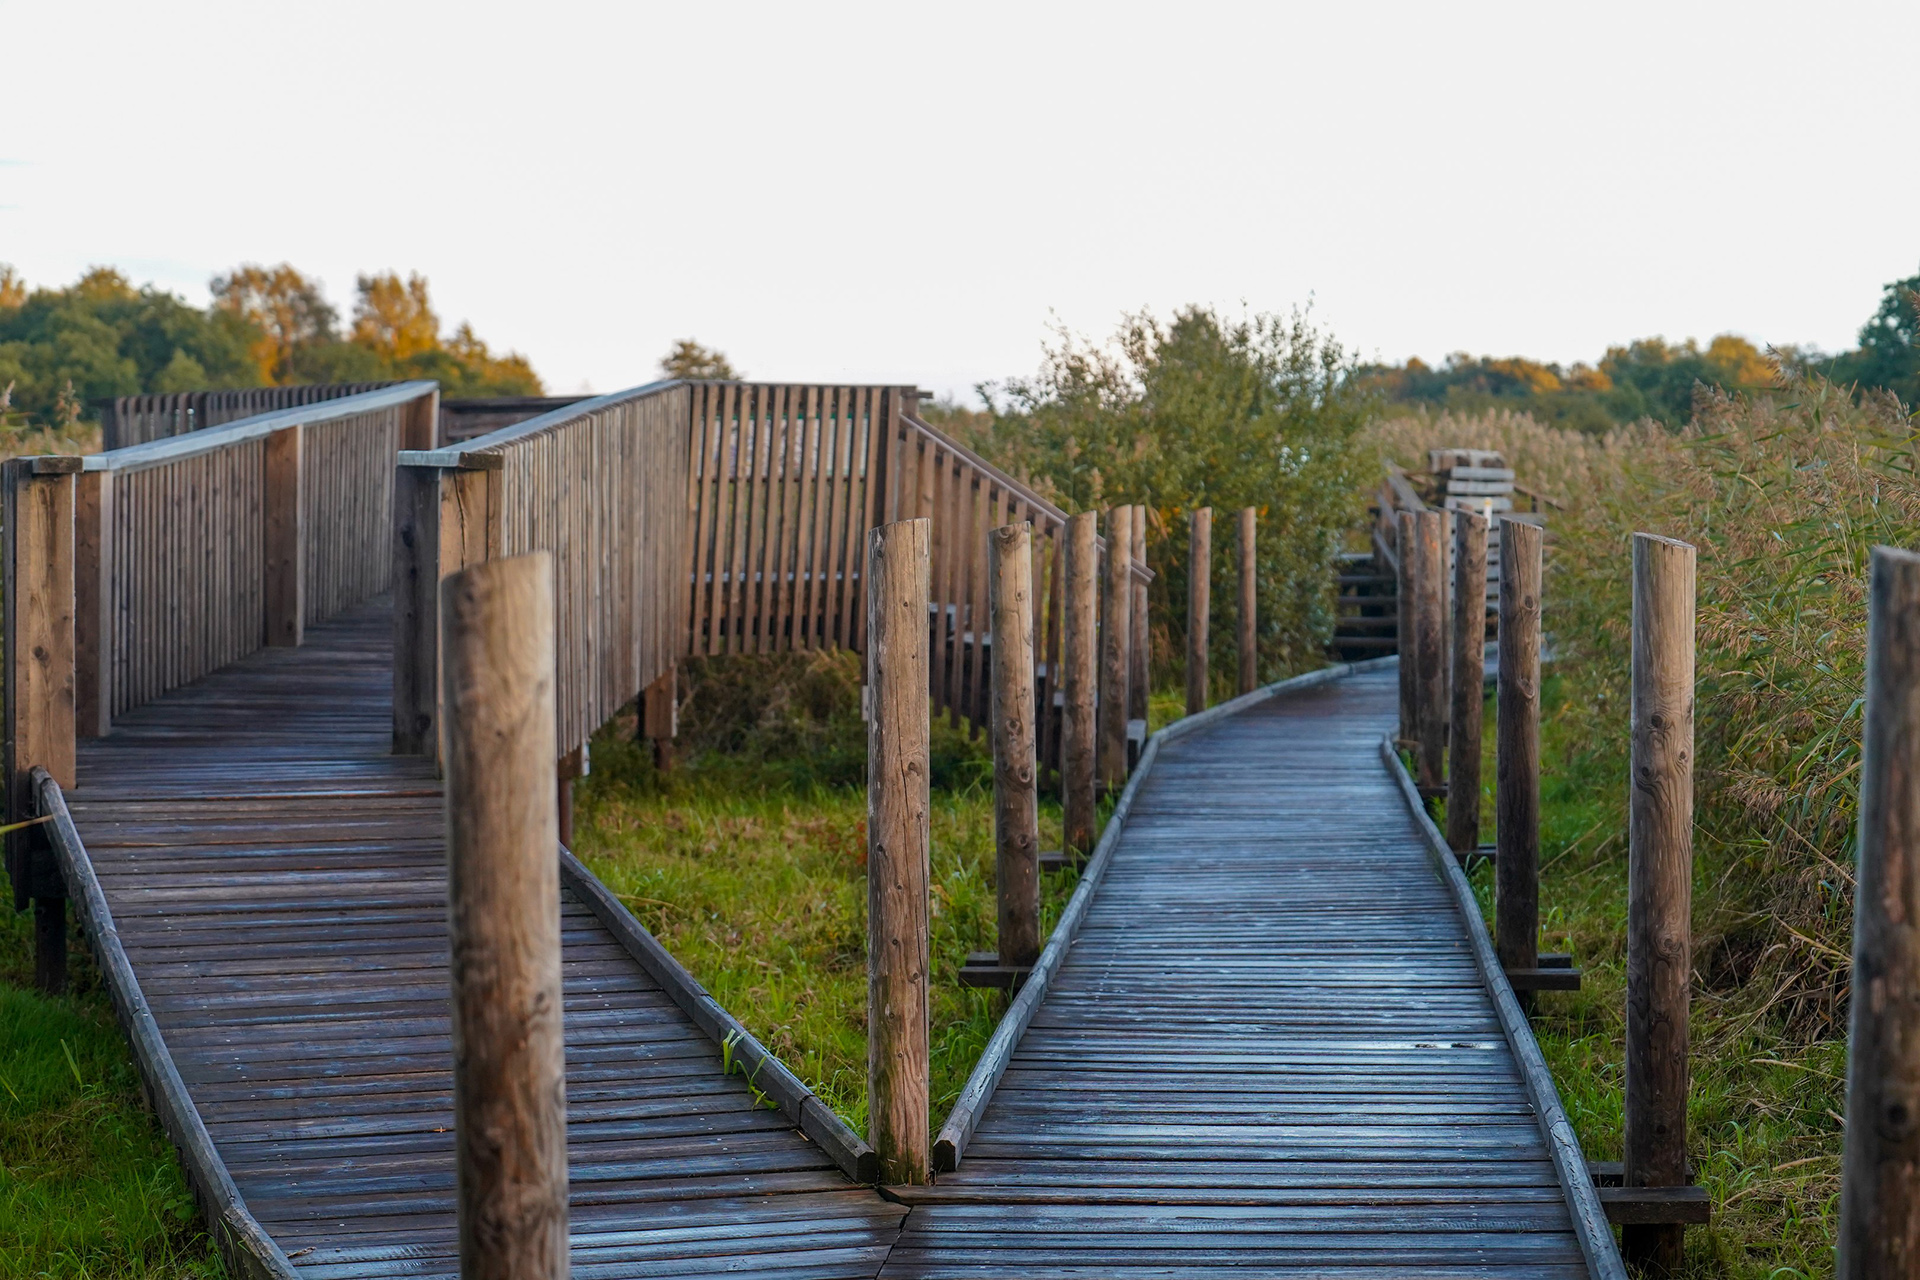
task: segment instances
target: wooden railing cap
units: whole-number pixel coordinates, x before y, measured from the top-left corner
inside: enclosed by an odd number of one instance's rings
[[[396,454],[397,465],[405,467],[417,467],[459,470],[500,470],[504,468],[505,455],[495,452],[475,452],[466,446],[426,450],[401,450]]]
[[[25,460],[31,473],[35,475],[52,475],[75,474],[83,470],[84,458],[78,455],[45,455],[31,457]]]
[[[216,427],[84,457],[83,471],[114,471],[175,461],[261,438],[290,427],[337,420],[413,401],[439,390],[436,380],[416,380],[361,394],[273,411]]]

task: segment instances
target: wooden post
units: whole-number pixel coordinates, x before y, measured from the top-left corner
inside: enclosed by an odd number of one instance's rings
[[[13,459],[4,464],[1,523],[4,533],[4,683],[6,807],[9,822],[33,817],[35,806],[30,771],[43,766],[63,788],[73,788],[76,779],[75,566],[75,477],[82,463],[76,456]],[[44,991],[64,991],[66,971],[65,886],[44,848],[43,833],[30,828],[6,836],[7,862],[18,910],[34,900],[36,917],[36,979]]]
[[[669,772],[674,764],[674,740],[677,736],[677,662],[643,691],[640,712],[641,736],[651,741],[656,771]]]
[[[1687,543],[1638,532],[1633,539],[1632,667],[1625,1094],[1625,1186],[1633,1187],[1681,1186],[1689,1183],[1686,1150],[1688,1082],[1693,793],[1695,549]],[[1681,1262],[1684,1227],[1677,1225],[1629,1225],[1623,1228],[1623,1250],[1628,1260],[1659,1273],[1672,1273]],[[1514,565],[1503,562],[1503,581]]]
[[[1451,697],[1451,725],[1448,737],[1447,806],[1447,836],[1451,849],[1471,854],[1479,846],[1487,540],[1488,521],[1480,515],[1460,511],[1452,512],[1454,541]]]
[[[1854,929],[1844,1157],[1836,1280],[1905,1280],[1920,1271],[1920,941],[1913,928],[1920,911],[1920,763],[1920,554],[1880,547],[1872,551]]]
[[[1418,784],[1430,793],[1439,791],[1444,782],[1448,712],[1448,666],[1450,658],[1447,633],[1445,578],[1446,556],[1445,518],[1440,511],[1424,511],[1417,514],[1414,558],[1416,615],[1415,619],[1417,762]]]
[[[568,1205],[557,816],[550,776],[555,752],[555,638],[552,558],[543,552],[478,565],[444,581],[445,805],[451,958],[457,1211],[462,1280],[560,1280],[568,1274]]]
[[[263,454],[264,560],[265,568],[264,599],[266,644],[290,647],[302,644],[304,628],[305,546],[303,487],[304,428],[297,425],[278,430],[265,438]]]
[[[111,725],[113,652],[111,631],[113,556],[109,541],[112,535],[113,474],[107,470],[83,471],[76,476],[75,515],[75,651],[76,734],[83,738],[106,736]]]
[[[1209,697],[1209,625],[1211,573],[1211,507],[1200,507],[1190,512],[1190,553],[1186,664],[1186,714],[1191,715],[1207,709]]]
[[[1254,691],[1258,685],[1256,508],[1247,506],[1239,512],[1238,531],[1239,577],[1238,590],[1238,693],[1243,695]]]
[[[555,766],[559,843],[572,850],[574,835],[573,811],[574,782],[588,773],[588,754],[586,746],[571,751],[560,757]]]
[[[1090,855],[1096,841],[1096,721],[1097,655],[1096,607],[1098,564],[1096,512],[1083,512],[1067,518],[1063,559],[1065,584],[1063,615],[1063,710],[1061,732],[1064,854],[1072,859]]]
[[[868,612],[867,630],[870,689],[868,813],[869,1136],[888,1184],[925,1184],[930,1166],[930,971],[929,664],[930,520],[918,519],[879,526],[869,532],[867,556]]]
[[[998,960],[1001,966],[1032,966],[1040,950],[1039,916],[1038,823],[1036,779],[1031,525],[1025,522],[995,529],[989,534],[990,558],[989,588],[992,638],[992,738],[994,757],[994,816],[998,918]]]
[[[393,509],[394,530],[393,613],[393,752],[402,755],[439,756],[440,584],[445,576],[488,559],[489,473],[405,464],[396,469]]]
[[[426,451],[437,447],[440,391],[435,389],[402,405],[399,449]]]
[[[1395,515],[1396,591],[1396,642],[1399,722],[1396,738],[1399,743],[1410,746],[1417,743],[1418,733],[1415,693],[1417,685],[1415,574],[1416,514],[1409,511],[1397,511]]]
[[[1539,742],[1539,658],[1543,558],[1541,530],[1536,526],[1508,519],[1499,523],[1502,570],[1499,592],[1497,715],[1496,724],[1496,952],[1505,970],[1531,970],[1538,967]]]
[[[1150,671],[1150,638],[1148,630],[1148,587],[1137,575],[1130,573],[1129,590],[1130,603],[1129,646],[1128,716],[1130,720],[1145,721],[1149,715]],[[1131,564],[1143,571],[1146,567],[1146,505],[1136,504],[1131,507]]]
[[[1101,657],[1098,720],[1097,780],[1102,789],[1119,790],[1127,778],[1127,737],[1131,602],[1131,507],[1118,504],[1109,510],[1106,544],[1107,570],[1101,604]]]

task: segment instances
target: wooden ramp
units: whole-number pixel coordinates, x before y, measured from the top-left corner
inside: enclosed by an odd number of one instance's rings
[[[305,1279],[451,1275],[457,1272],[444,862],[440,792],[429,762],[390,755],[391,622],[383,604],[312,629],[303,648],[267,650],[123,716],[107,738],[85,743],[69,808],[139,989],[115,999],[142,998],[241,1200],[278,1248],[268,1273],[288,1263]],[[872,1277],[905,1210],[856,1185],[783,1113],[758,1103],[741,1076],[724,1074],[710,1015],[704,1029],[588,901],[592,888],[573,877],[564,898],[565,1015],[574,1262],[576,1276]]]
[[[1538,1110],[1462,918],[1380,750],[1395,720],[1396,674],[1388,668],[1281,695],[1162,743],[1114,845],[1096,857],[1097,888],[953,1171],[932,1187],[899,1193],[915,1206],[882,1274],[893,1278],[1193,1277],[1219,1275],[1567,1278],[1618,1273],[1611,1237],[1588,1195],[1584,1246]]]

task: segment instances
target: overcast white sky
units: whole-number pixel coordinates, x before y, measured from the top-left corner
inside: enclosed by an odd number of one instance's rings
[[[443,318],[528,355],[553,390],[612,389],[646,381],[673,338],[697,336],[758,378],[906,380],[947,392],[1034,369],[1051,321],[1103,336],[1125,310],[1200,302],[1277,311],[1308,301],[1340,338],[1369,357],[1439,359],[1452,350],[1574,361],[1643,334],[1847,346],[1888,280],[1920,270],[1920,165],[1914,164],[1920,3],[1422,3],[821,5],[525,3],[106,3],[0,0],[0,254],[34,283],[58,284],[101,262],[204,303],[208,276],[242,261],[290,262],[321,278],[344,314],[360,270],[424,272]]]

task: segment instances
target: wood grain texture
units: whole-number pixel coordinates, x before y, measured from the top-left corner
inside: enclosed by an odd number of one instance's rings
[[[442,582],[447,845],[457,1206],[462,1280],[557,1280],[568,1273],[568,1182],[559,877],[552,851],[560,845],[554,793],[545,776],[554,757],[553,562],[542,552],[467,567]]]
[[[1091,853],[1096,835],[1096,789],[1098,649],[1096,622],[1098,586],[1097,513],[1084,511],[1068,519],[1064,541],[1064,567],[1065,577],[1062,663],[1064,700],[1061,737],[1064,843],[1069,854],[1084,856]]]
[[[1106,544],[1107,558],[1100,607],[1100,657],[1097,723],[1096,779],[1098,787],[1115,792],[1124,784],[1128,773],[1127,730],[1131,660],[1132,583],[1131,578],[1132,506],[1118,504],[1109,510]]]
[[[1482,735],[1484,691],[1486,573],[1488,521],[1482,516],[1456,511],[1451,513],[1453,544],[1453,575],[1447,785],[1447,840],[1455,851],[1470,852],[1479,847],[1480,832]]]
[[[298,646],[302,641],[306,612],[305,506],[302,481],[304,434],[302,427],[294,424],[267,437],[263,445],[264,584],[265,636],[269,646]]]
[[[1877,546],[1872,553],[1861,777],[1847,1088],[1847,1121],[1836,1276],[1841,1280],[1897,1280],[1920,1271],[1920,942],[1913,925],[1920,920],[1920,554]]]
[[[1136,572],[1130,574],[1128,717],[1142,722],[1147,719],[1150,675],[1150,636],[1148,614],[1148,578]],[[1147,566],[1147,506],[1135,503],[1131,509],[1131,547],[1130,562],[1135,570],[1144,570]]]
[[[1212,560],[1211,545],[1211,507],[1201,507],[1191,511],[1189,519],[1189,587],[1187,609],[1186,676],[1186,714],[1193,715],[1206,709],[1209,698],[1209,633]]]
[[[1418,741],[1417,660],[1413,638],[1416,634],[1417,556],[1417,512],[1401,509],[1393,513],[1396,584],[1396,651],[1398,658],[1398,717],[1396,738],[1401,744],[1412,745]]]
[[[924,1184],[930,1169],[929,1053],[930,905],[929,723],[926,696],[929,676],[928,627],[930,522],[919,519],[874,528],[868,536],[867,562],[870,714],[868,769],[868,913],[869,1137],[887,1182]]]
[[[1633,538],[1633,600],[1625,1095],[1625,1185],[1672,1186],[1687,1183],[1686,1135],[1688,1084],[1693,802],[1695,549],[1684,542],[1639,532]],[[1681,1262],[1683,1227],[1638,1224],[1622,1229],[1627,1259],[1662,1273],[1675,1271]]]
[[[1513,970],[1533,969],[1538,965],[1539,766],[1540,652],[1543,545],[1539,527],[1504,518],[1499,523],[1502,571],[1499,589],[1498,668],[1496,723],[1496,865],[1495,944],[1503,967]]]
[[[76,736],[95,737],[106,735],[111,725],[112,649],[106,629],[112,615],[109,594],[112,550],[107,541],[112,528],[113,477],[109,472],[83,472],[75,477],[75,602],[74,607]]]
[[[1238,675],[1237,692],[1242,695],[1252,692],[1258,685],[1258,646],[1257,513],[1254,507],[1246,507],[1238,513],[1237,538],[1238,567],[1237,628]]]
[[[997,528],[989,534],[992,644],[992,745],[994,761],[994,828],[996,855],[997,953],[1001,965],[1031,966],[1040,949],[1037,768],[1034,726],[1033,591],[1031,526],[1025,523]]]
[[[9,822],[35,815],[30,770],[41,766],[62,786],[72,785],[76,766],[75,527],[75,474],[35,475],[28,459],[6,461],[0,483],[4,488],[5,630],[5,762]],[[34,878],[26,868],[26,849],[32,832],[8,834],[8,866],[14,875],[16,900]],[[36,883],[34,896],[57,896],[57,891],[44,894]]]
[[[1446,612],[1445,578],[1448,560],[1445,515],[1437,510],[1416,513],[1413,560],[1415,582],[1413,652],[1415,666],[1416,768],[1420,786],[1437,790],[1444,784],[1449,711],[1448,680],[1451,657]]]

